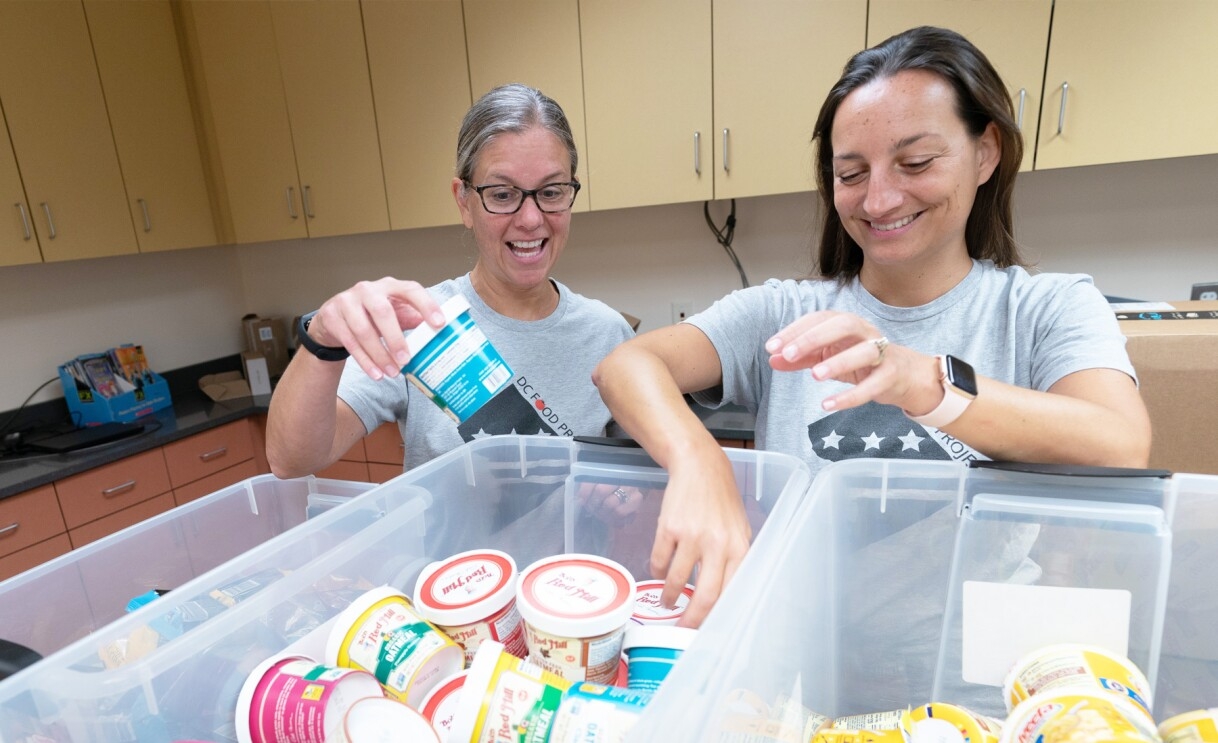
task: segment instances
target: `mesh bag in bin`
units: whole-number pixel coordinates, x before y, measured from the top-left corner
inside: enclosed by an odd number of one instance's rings
[[[828,465],[816,478],[807,497],[795,504],[786,529],[768,528],[757,541],[695,641],[675,667],[631,735],[631,740],[736,740],[765,729],[798,739],[812,713],[829,717],[895,710],[934,701],[958,704],[1001,719],[1006,716],[1001,690],[1002,675],[1019,657],[1042,646],[1062,642],[1102,644],[1132,659],[1152,681],[1156,719],[1218,704],[1218,626],[1209,576],[1218,560],[1218,477],[1184,475],[1115,477],[1051,475],[970,468],[958,463],[856,460]]]

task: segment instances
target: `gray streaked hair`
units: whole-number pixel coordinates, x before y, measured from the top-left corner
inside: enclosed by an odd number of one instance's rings
[[[554,134],[567,149],[570,159],[572,178],[576,170],[578,156],[572,132],[566,116],[558,103],[537,89],[518,83],[513,83],[494,88],[478,99],[464,116],[459,132],[457,146],[456,176],[466,183],[471,182],[478,157],[484,148],[498,136],[505,133],[522,133],[534,127],[540,127]]]

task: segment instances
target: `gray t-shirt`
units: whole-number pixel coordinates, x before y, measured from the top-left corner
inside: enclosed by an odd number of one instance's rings
[[[988,458],[942,431],[912,422],[898,407],[873,403],[829,414],[820,406],[823,398],[849,387],[843,382],[814,380],[809,371],[775,372],[763,345],[774,333],[807,313],[824,309],[853,313],[872,323],[892,342],[928,354],[951,354],[971,364],[979,375],[1043,392],[1063,377],[1084,369],[1112,368],[1136,377],[1113,311],[1087,275],[1031,274],[1021,268],[998,269],[990,261],[975,261],[972,270],[956,287],[927,305],[906,308],[884,305],[869,293],[857,279],[843,285],[834,281],[768,281],[764,285],[736,291],[687,321],[705,331],[719,355],[723,371],[722,387],[695,394],[697,401],[710,406],[734,402],[756,413],[757,448],[788,453],[808,462],[815,473],[827,462],[864,457],[967,460]]]
[[[428,288],[439,303],[460,292],[469,301],[471,318],[514,372],[513,382],[462,424],[458,424],[402,376],[373,382],[351,358],[346,362],[337,395],[353,409],[370,433],[384,422],[397,421],[405,443],[405,468],[412,468],[476,438],[499,434],[603,435],[611,417],[591,381],[591,374],[603,356],[634,334],[622,315],[600,301],[585,298],[554,280],[560,302],[550,316],[536,321],[521,321],[502,316],[490,308],[473,289],[468,274]]]

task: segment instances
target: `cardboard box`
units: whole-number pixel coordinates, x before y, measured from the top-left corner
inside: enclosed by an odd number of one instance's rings
[[[1153,435],[1150,467],[1188,473],[1218,474],[1218,301],[1178,301],[1143,311],[1131,305],[1117,311],[1118,323],[1128,340],[1127,349],[1140,380],[1142,397],[1150,413]]]
[[[199,379],[199,387],[210,399],[217,402],[231,399],[251,396],[250,387],[239,370],[206,375]]]
[[[242,320],[246,341],[246,351],[262,356],[266,359],[267,369],[272,379],[277,378],[284,372],[289,361],[287,335],[282,318],[263,318],[256,315],[246,315]]]

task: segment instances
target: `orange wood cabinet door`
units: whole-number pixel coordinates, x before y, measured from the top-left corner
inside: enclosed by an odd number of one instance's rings
[[[73,548],[77,548],[107,536],[171,509],[175,506],[172,493],[168,492],[116,512],[69,531]],[[154,550],[149,554],[155,554]]]
[[[58,535],[16,552],[0,557],[0,582],[66,553],[73,549],[67,533]]]
[[[57,481],[55,487],[66,526],[70,530],[169,491],[170,483],[162,451],[158,448]]]
[[[0,500],[0,557],[9,555],[65,532],[66,528],[53,485],[46,485],[23,493]]]
[[[255,476],[259,474],[256,462],[251,459],[195,481],[174,490],[174,498],[177,505],[181,505],[224,489],[229,486]]]
[[[172,485],[175,489],[253,458],[254,450],[253,437],[250,429],[251,423],[248,419],[242,419],[164,446],[164,455]]]

